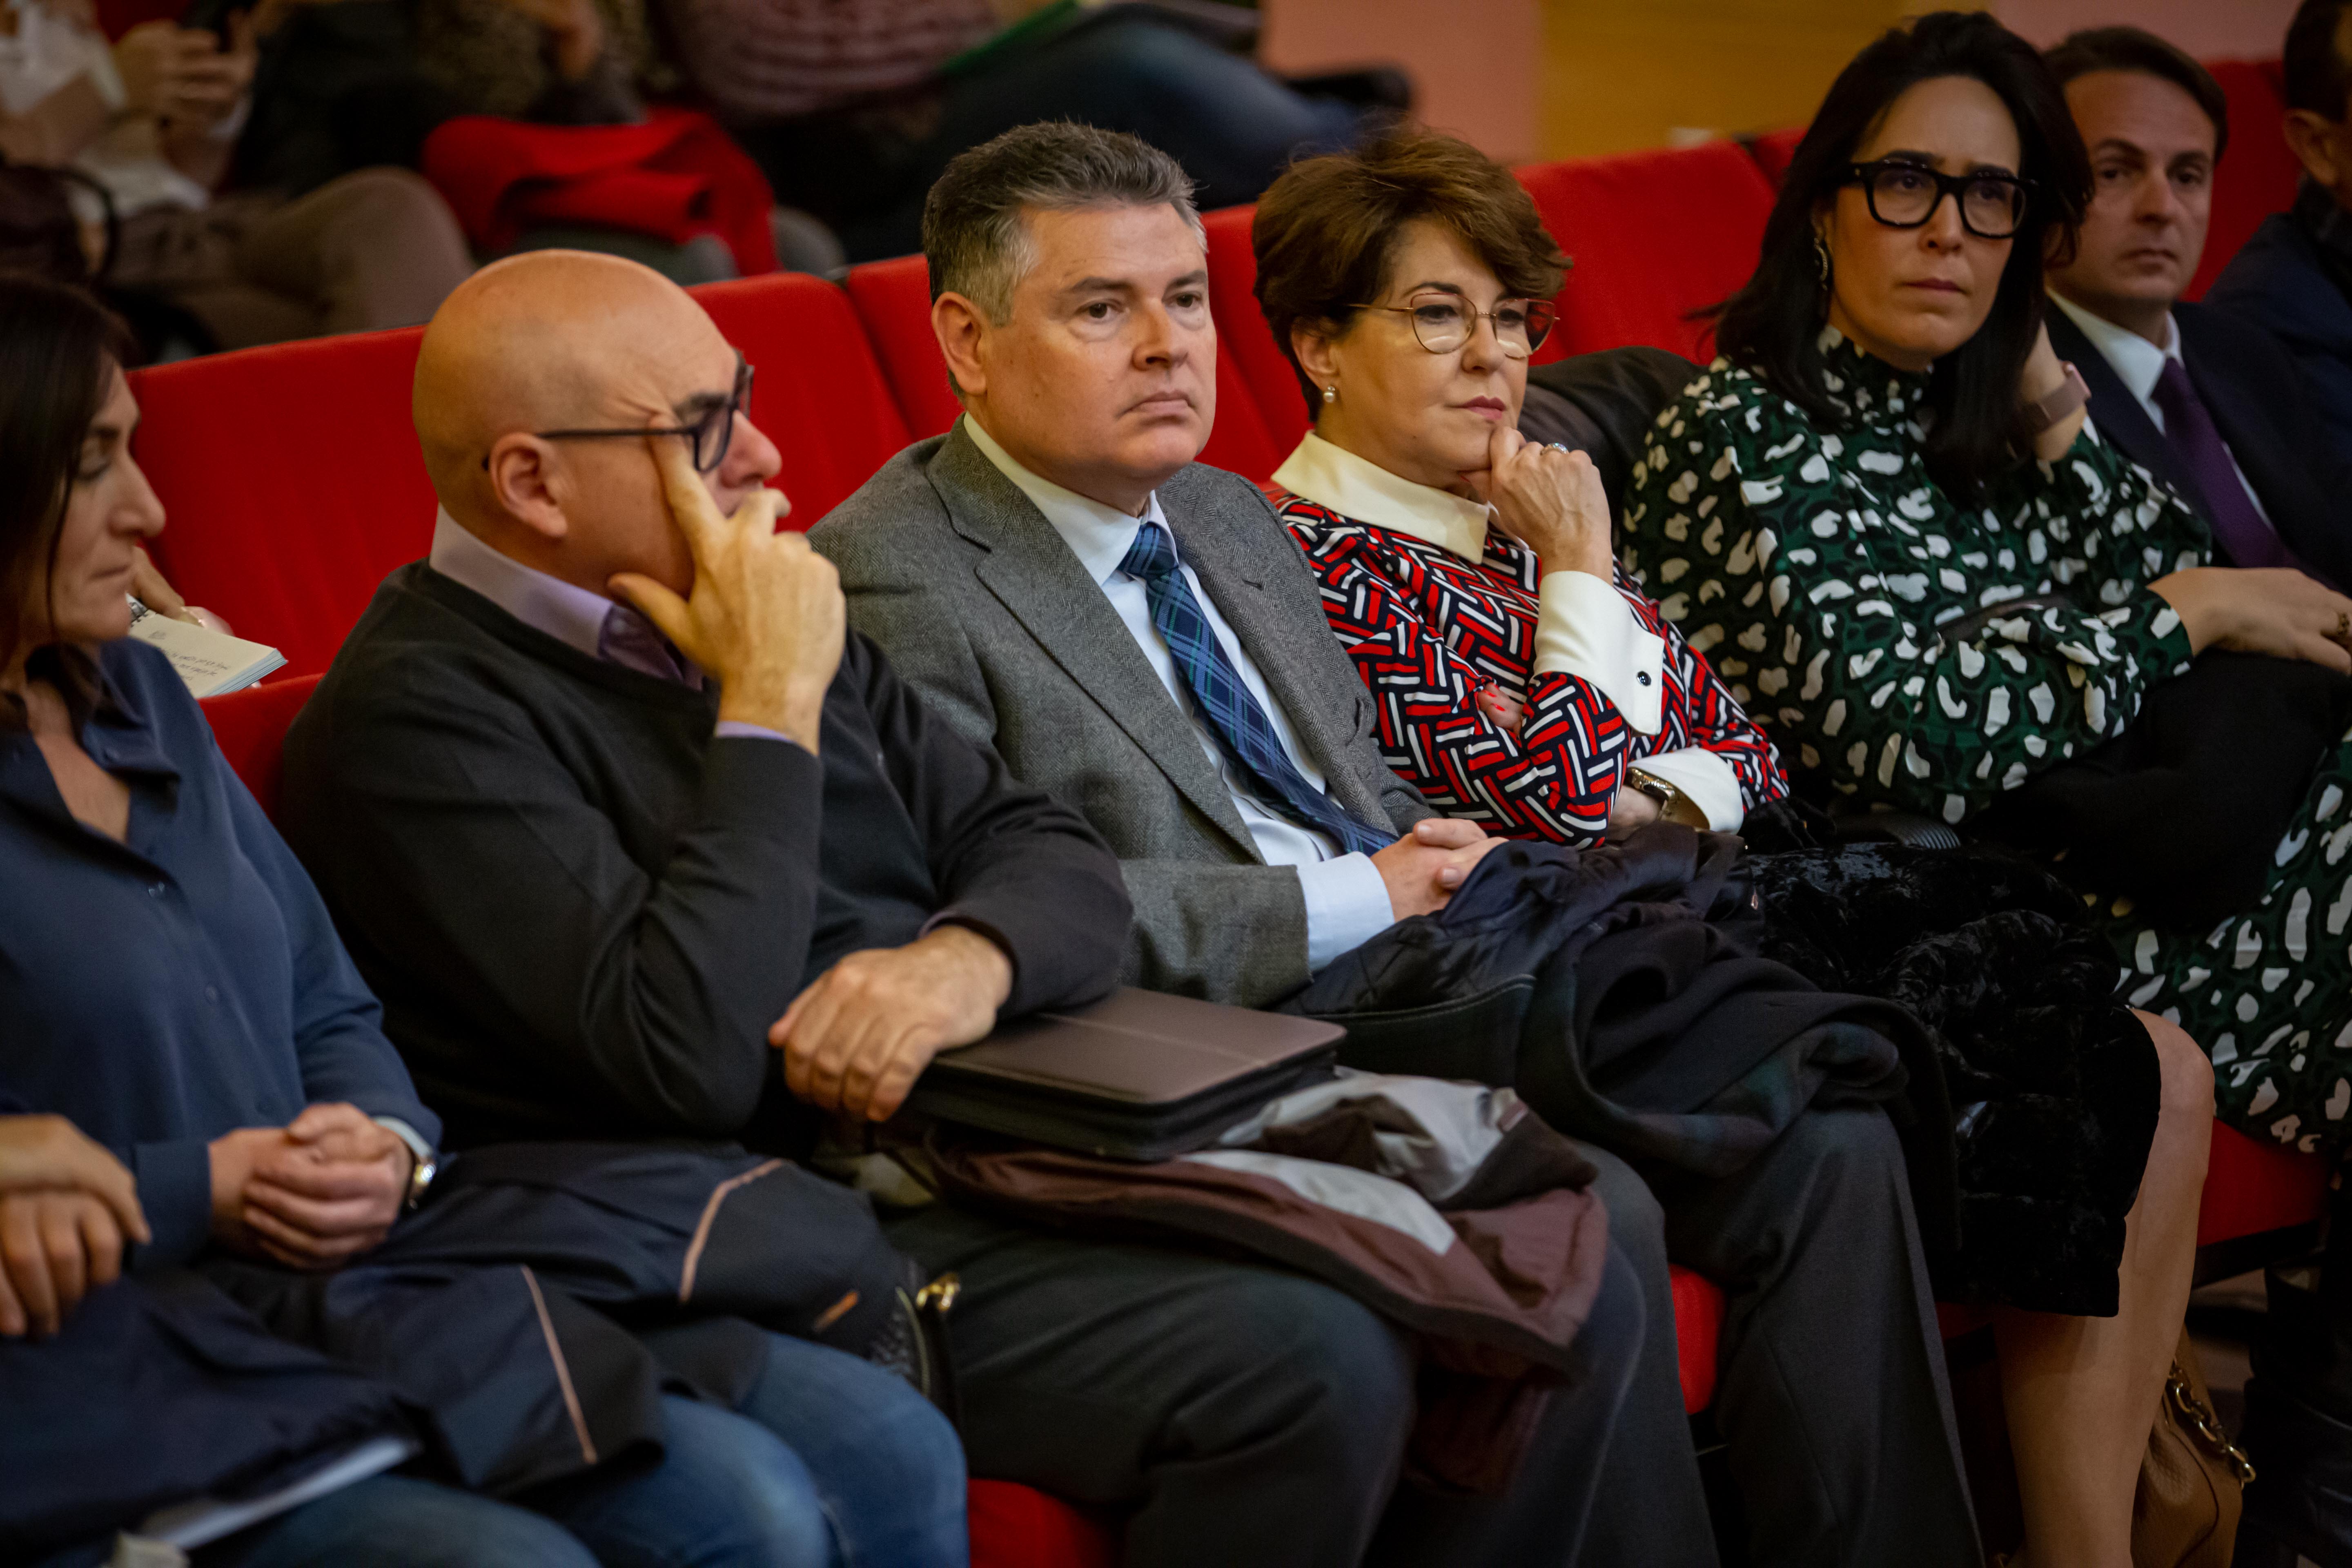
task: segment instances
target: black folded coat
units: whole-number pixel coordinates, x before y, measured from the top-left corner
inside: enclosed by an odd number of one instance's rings
[[[2317,768],[2352,726],[2352,679],[2309,662],[2209,648],[2184,675],[2154,687],[2125,733],[2087,755],[2047,769],[2005,797],[1974,824],[1980,836],[2052,858],[2057,873],[2079,889],[2129,896],[2143,917],[2162,928],[2201,932],[2257,903],[2264,890],[2274,848],[2294,818]]]

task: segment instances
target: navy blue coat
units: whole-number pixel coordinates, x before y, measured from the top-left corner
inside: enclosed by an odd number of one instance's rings
[[[418,1099],[404,1066],[380,1029],[380,1009],[348,959],[311,881],[217,750],[207,721],[163,654],[129,638],[99,648],[95,693],[73,704],[83,748],[131,786],[127,839],[119,845],[72,818],[34,741],[21,727],[0,729],[0,1076],[30,1105],[66,1116],[131,1167],[155,1240],[135,1260],[142,1268],[191,1258],[207,1240],[212,1218],[208,1142],[237,1127],[285,1125],[311,1102],[346,1100],[370,1115],[397,1117],[434,1142],[440,1123]]]
[[[2352,462],[2336,449],[2295,358],[2279,339],[2256,321],[2208,307],[2180,302],[2173,311],[2189,378],[2273,527],[2300,559],[2334,584],[2352,584]],[[2045,319],[2058,358],[2076,363],[2092,393],[2090,414],[2103,437],[2179,493],[2210,525],[2210,503],[2138,402],[2090,341],[2063,310],[2051,310]]]
[[[2289,213],[2268,216],[2209,289],[2203,303],[2260,324],[2284,344],[2295,362],[2312,410],[2340,463],[2352,463],[2352,300],[2329,271],[2311,234]]]

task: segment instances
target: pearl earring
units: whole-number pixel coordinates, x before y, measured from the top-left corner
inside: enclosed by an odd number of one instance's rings
[[[1323,392],[1323,400],[1327,405],[1336,403],[1338,399],[1336,385],[1327,385]]]

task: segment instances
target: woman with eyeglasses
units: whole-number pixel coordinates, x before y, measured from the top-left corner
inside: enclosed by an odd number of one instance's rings
[[[1693,588],[1687,563],[1654,571],[1664,609],[1616,568],[1603,485],[1585,455],[1525,443],[1514,427],[1564,260],[1509,173],[1461,142],[1401,131],[1361,150],[1295,164],[1261,200],[1254,227],[1259,301],[1306,388],[1315,427],[1276,473],[1276,508],[1319,577],[1327,618],[1372,694],[1387,760],[1438,807],[1510,836],[1582,846],[1658,819],[1739,832],[1752,813],[1785,817],[1788,785],[1768,736],[1747,714],[1753,650],[1685,637],[1673,622]],[[1870,992],[1910,1005],[1935,1031],[1958,1123],[1960,1237],[1931,1260],[1942,1294],[1995,1305],[2034,1561],[2126,1564],[2133,1486],[2150,1409],[2180,1329],[2210,1103],[2206,1060],[2181,1030],[2113,1005],[2114,966],[2063,888],[2027,868],[1927,851],[1757,856],[1770,952],[1831,989]],[[1720,495],[1685,530],[1710,560],[1735,544]],[[1697,433],[1698,415],[1685,405],[1655,426],[1665,443]]]
[[[1317,571],[1332,626],[1376,696],[1388,761],[1442,812],[1484,821],[1494,832],[1578,843],[1667,814],[1727,831],[1787,789],[1768,742],[1651,602],[1614,572],[1607,497],[1586,455],[1523,441],[1517,429],[1529,356],[1549,330],[1565,264],[1528,195],[1504,169],[1462,141],[1402,129],[1359,151],[1297,163],[1265,195],[1254,223],[1258,296],[1277,341],[1293,353],[1315,426],[1276,474],[1277,510]]]
[[[2346,602],[2297,573],[2212,571],[2208,532],[2184,504],[2085,428],[2081,377],[2054,357],[2042,325],[2045,247],[2063,247],[2090,195],[2088,163],[2061,93],[2031,47],[1987,16],[1938,13],[1885,35],[1840,74],[1791,162],[1752,278],[1721,312],[1718,359],[1658,420],[1627,499],[1623,557],[1772,735],[1803,788],[1959,824],[2035,773],[2117,734],[2150,689],[2215,643],[2347,666],[2329,641]],[[2137,1473],[2190,1285],[2214,1080],[2189,1036],[2226,1066],[2225,1103],[2254,1124],[2315,1125],[2341,1068],[2318,1066],[2347,1009],[2343,943],[2320,940],[2311,900],[2340,887],[2307,820],[2289,837],[2263,905],[2208,940],[2154,933],[2124,903],[2099,899],[2091,917],[2126,968],[2123,993],[2140,1013],[2157,1047],[2137,1080],[2067,1086],[2095,1110],[2137,1093],[2161,1107],[2124,1229],[2116,1315],[2095,1318],[2009,1310],[1996,1327],[2032,1562],[2125,1564]],[[2059,1156],[2066,1142],[2055,1126],[2007,1150],[2017,1171]],[[2026,595],[2034,602],[2005,618],[1985,609]]]

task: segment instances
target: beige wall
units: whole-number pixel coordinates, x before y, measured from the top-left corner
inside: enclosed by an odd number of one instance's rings
[[[1902,17],[1928,7],[1919,0],[1260,0],[1267,21],[1264,58],[1277,69],[1303,70],[1384,59],[1401,64],[1415,78],[1425,116],[1506,160],[1582,155],[1654,145],[1702,132],[1738,133],[1801,123],[1808,119],[1837,71],[1866,41]],[[2201,58],[2274,57],[2297,0],[1992,0],[1988,8],[2040,46],[2079,27],[2128,21],[2165,35]]]
[[[1541,146],[1538,112],[1543,67],[1541,0],[1259,0],[1265,27],[1259,58],[1274,69],[1296,72],[1381,61],[1401,65],[1414,79],[1421,113],[1430,124],[1455,132],[1499,160],[1522,161],[1540,155]]]

